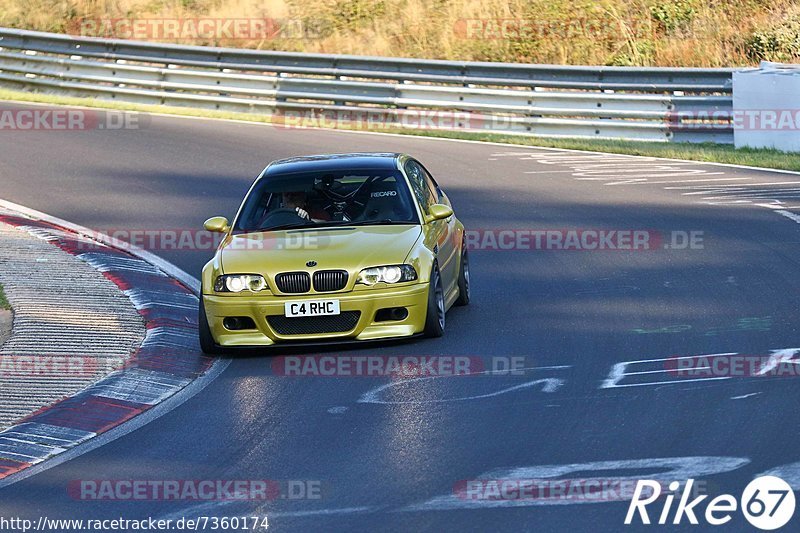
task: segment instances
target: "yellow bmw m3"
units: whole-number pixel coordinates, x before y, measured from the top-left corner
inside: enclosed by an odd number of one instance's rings
[[[200,345],[205,353],[218,353],[230,348],[379,340],[422,335],[437,337],[444,333],[446,311],[453,305],[467,305],[470,300],[469,264],[463,225],[455,216],[449,199],[422,164],[408,155],[391,153],[355,153],[290,158],[271,163],[253,183],[232,223],[223,217],[214,217],[204,223],[207,230],[225,234],[214,257],[203,269],[199,322]]]

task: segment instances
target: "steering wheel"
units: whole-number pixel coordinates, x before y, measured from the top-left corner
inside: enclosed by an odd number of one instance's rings
[[[279,208],[271,211],[263,218],[259,226],[262,229],[270,227],[280,226],[304,222],[310,222],[309,220],[303,217],[299,216],[295,208]]]

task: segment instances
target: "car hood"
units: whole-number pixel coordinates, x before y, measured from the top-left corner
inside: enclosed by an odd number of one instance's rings
[[[365,267],[402,263],[422,233],[419,225],[387,225],[376,226],[306,229],[251,233],[231,236],[225,241],[221,250],[222,272],[231,274],[236,273],[261,274],[271,280],[279,272],[296,271],[312,271],[324,269],[343,269],[355,274]],[[306,264],[313,261],[317,263],[311,267]]]

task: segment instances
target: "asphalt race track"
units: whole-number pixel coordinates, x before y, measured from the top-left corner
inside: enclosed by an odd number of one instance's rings
[[[523,361],[522,373],[403,380],[369,377],[282,377],[272,372],[270,355],[239,355],[219,378],[180,407],[120,439],[0,491],[0,515],[76,518],[118,518],[269,515],[270,528],[279,531],[574,531],[669,530],[672,526],[624,527],[625,501],[473,500],[453,494],[463,480],[546,477],[557,465],[560,478],[614,480],[621,478],[701,479],[710,494],[738,494],[758,474],[774,470],[800,490],[800,394],[796,377],[677,378],[666,371],[671,357],[723,353],[767,356],[778,350],[790,361],[800,343],[798,299],[800,283],[800,176],[704,165],[435,140],[159,117],[152,117],[141,130],[66,132],[3,132],[0,147],[0,197],[94,229],[199,229],[212,214],[232,217],[254,177],[270,160],[301,154],[364,151],[407,151],[425,163],[446,191],[468,229],[481,230],[471,255],[473,304],[450,311],[444,338],[328,351],[338,355],[450,355]],[[70,480],[133,480],[308,480],[318,483],[321,497],[229,502],[79,500],[67,491]],[[529,250],[523,243],[502,250],[484,237],[490,230],[646,230],[656,246],[647,250]],[[156,253],[196,276],[213,251],[161,250]],[[740,513],[724,530],[752,530]]]

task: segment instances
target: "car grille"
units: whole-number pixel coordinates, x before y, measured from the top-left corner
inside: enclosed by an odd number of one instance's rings
[[[329,292],[342,290],[347,284],[349,276],[348,272],[344,270],[324,270],[315,272],[313,276],[313,282],[315,291],[320,292]]]
[[[359,320],[361,311],[344,311],[337,315],[310,317],[300,317],[288,318],[282,315],[277,315],[267,316],[267,320],[271,328],[280,335],[302,335],[328,333],[341,333],[349,331],[355,328]]]
[[[282,292],[296,294],[309,292],[311,284],[311,282],[309,274],[305,272],[290,272],[278,274],[275,278],[275,281],[278,289]]]

